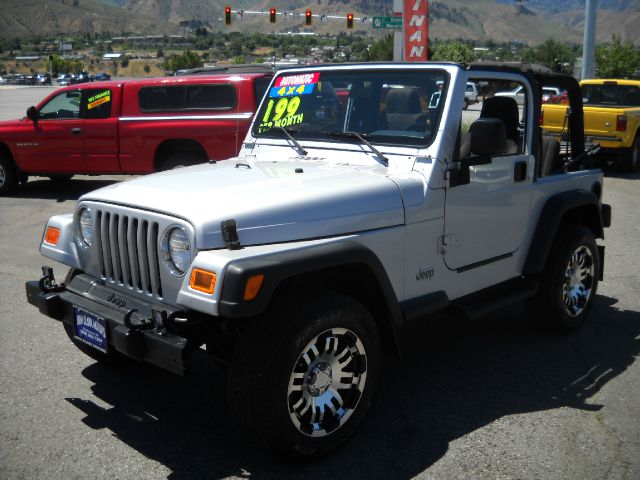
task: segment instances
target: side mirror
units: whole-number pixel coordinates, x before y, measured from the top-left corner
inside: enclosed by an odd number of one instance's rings
[[[508,149],[508,145],[505,126],[503,121],[499,119],[487,117],[478,119],[471,124],[469,131],[468,143],[464,150],[472,155],[460,158],[460,162],[452,164],[457,166],[451,173],[450,182],[450,186],[465,185],[470,183],[470,172],[469,167],[491,164],[493,155],[506,153]]]
[[[38,118],[37,111],[35,107],[33,106],[31,106],[27,109],[26,114],[27,118],[34,122],[37,122]]]
[[[502,120],[495,118],[480,118],[472,123],[470,128],[471,150],[472,154],[482,156],[489,156],[506,153],[508,149],[505,125]]]

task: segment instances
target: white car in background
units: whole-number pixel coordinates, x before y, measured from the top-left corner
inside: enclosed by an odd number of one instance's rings
[[[472,82],[467,82],[465,93],[465,97],[463,107],[463,109],[467,109],[469,105],[474,104],[478,102],[478,91],[476,83]]]
[[[494,96],[502,96],[507,97],[514,98],[519,105],[523,105],[525,102],[525,91],[523,86],[518,86],[516,89],[508,91],[497,92]],[[559,95],[561,91],[558,87],[554,87],[544,86],[542,89],[542,102],[544,103],[548,100],[550,96]]]

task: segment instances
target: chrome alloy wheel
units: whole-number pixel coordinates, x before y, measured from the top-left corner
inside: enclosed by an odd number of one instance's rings
[[[296,428],[303,434],[314,437],[323,437],[333,432],[345,423],[354,412],[365,388],[367,375],[367,364],[366,353],[362,342],[354,332],[343,328],[333,328],[318,335],[306,346],[297,360],[290,376],[287,394],[289,415]]]
[[[590,249],[581,244],[571,255],[564,275],[563,290],[563,302],[565,311],[569,316],[574,318],[578,316],[583,312],[587,305],[593,292],[594,276],[595,269],[594,264],[594,257]]]
[[[6,173],[4,168],[2,164],[0,162],[0,186],[1,188],[4,184],[6,180]]]

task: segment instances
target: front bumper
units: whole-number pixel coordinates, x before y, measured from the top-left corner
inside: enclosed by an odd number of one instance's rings
[[[108,347],[136,360],[147,362],[180,375],[185,373],[185,360],[199,345],[176,333],[175,320],[185,313],[164,304],[147,302],[108,287],[86,274],[77,274],[68,284],[52,288],[43,287],[43,281],[26,281],[27,301],[38,308],[42,314],[71,326],[74,325],[73,306],[78,307],[105,318]]]

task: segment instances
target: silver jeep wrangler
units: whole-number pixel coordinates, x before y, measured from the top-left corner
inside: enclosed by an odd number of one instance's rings
[[[283,71],[274,77],[237,158],[160,173],[109,186],[80,197],[74,214],[53,216],[45,227],[40,253],[71,268],[63,282],[57,283],[50,267],[43,267],[43,278],[26,284],[28,301],[62,324],[76,347],[100,362],[121,363],[144,361],[183,375],[191,353],[202,348],[229,365],[229,407],[238,422],[266,445],[294,456],[312,458],[337,447],[357,429],[371,402],[381,370],[382,353],[400,356],[412,324],[426,321],[433,312],[456,308],[474,318],[517,301],[526,301],[533,320],[561,332],[582,325],[592,305],[603,269],[604,247],[595,243],[610,223],[610,207],[601,203],[603,173],[589,167],[590,152],[584,152],[581,94],[574,78],[545,73],[534,68],[478,65],[385,63],[353,65],[326,65]],[[569,135],[562,141],[544,137],[539,126],[541,89],[544,84],[562,85],[570,94]],[[468,83],[525,89],[524,104],[499,96],[484,99],[476,110],[465,110],[465,91]]]

